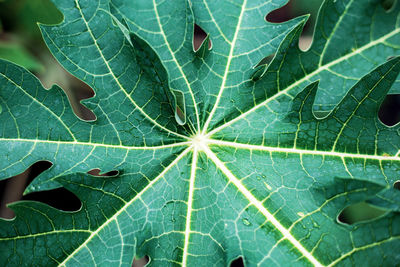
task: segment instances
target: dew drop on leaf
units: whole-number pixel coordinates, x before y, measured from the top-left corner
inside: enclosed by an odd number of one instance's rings
[[[271,191],[272,189],[272,187],[268,184],[264,182],[265,185],[267,189]]]
[[[246,218],[245,218],[242,220],[244,225],[249,226],[251,226],[252,225],[250,221]]]

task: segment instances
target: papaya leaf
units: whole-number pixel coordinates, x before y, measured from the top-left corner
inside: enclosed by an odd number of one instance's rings
[[[64,68],[93,88],[95,96],[81,102],[96,114],[95,121],[82,121],[74,114],[62,89],[55,85],[48,90],[28,71],[7,61],[0,61],[0,156],[0,178],[4,179],[20,173],[39,160],[51,161],[53,165],[28,186],[26,193],[63,187],[74,193],[83,203],[77,212],[64,212],[38,202],[21,201],[10,205],[17,216],[12,220],[0,220],[0,266],[131,266],[134,258],[148,255],[151,266],[227,266],[240,256],[246,266],[349,266],[394,266],[400,261],[400,221],[398,192],[392,188],[400,172],[400,124],[388,128],[378,118],[378,111],[387,94],[398,92],[400,65],[399,48],[400,30],[398,21],[400,6],[397,2],[387,11],[378,0],[325,0],[320,10],[312,46],[306,53],[298,48],[298,40],[308,16],[277,24],[265,21],[266,14],[284,5],[287,1],[243,0],[239,1],[183,0],[169,1],[147,0],[52,0],[65,17],[60,25],[39,25],[43,37],[50,50]],[[376,220],[350,225],[341,224],[337,217],[349,204],[367,201],[388,211]],[[208,34],[199,51],[193,48],[193,32],[196,23]],[[95,167],[105,172],[117,169],[118,175],[111,177],[95,177],[86,173]],[[265,65],[265,58],[273,59]]]

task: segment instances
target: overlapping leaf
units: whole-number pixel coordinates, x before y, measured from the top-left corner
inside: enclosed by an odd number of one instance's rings
[[[182,265],[207,265],[226,266],[235,258],[242,257],[247,266],[298,265],[395,265],[400,255],[400,221],[397,192],[390,188],[399,177],[400,126],[387,127],[377,119],[377,112],[388,91],[396,92],[400,58],[386,59],[398,55],[399,26],[397,22],[400,6],[396,5],[387,13],[378,0],[327,0],[322,6],[312,47],[306,52],[299,51],[297,44],[304,22],[303,17],[281,24],[265,22],[265,14],[283,5],[285,1],[135,1],[113,0],[90,1],[54,0],[55,4],[65,15],[64,23],[54,26],[41,26],[43,36],[53,54],[66,69],[92,87],[97,95],[84,102],[98,117],[92,122],[81,121],[74,115],[62,90],[56,86],[48,91],[27,71],[6,61],[0,63],[1,149],[0,177],[6,178],[20,172],[38,160],[50,160],[55,165],[34,181],[28,192],[64,186],[82,200],[82,209],[73,213],[62,212],[39,203],[21,202],[12,205],[17,217],[13,221],[0,221],[1,265],[130,266],[134,256],[148,255],[153,266]],[[386,214],[375,221],[349,226],[338,223],[336,218],[344,207],[362,201],[368,201],[387,210]],[[204,45],[196,54],[192,45],[194,22],[207,32],[212,43],[211,51]],[[120,171],[116,177],[104,178],[92,177],[84,173],[93,168]],[[255,67],[262,59],[273,53],[275,59],[267,66]]]

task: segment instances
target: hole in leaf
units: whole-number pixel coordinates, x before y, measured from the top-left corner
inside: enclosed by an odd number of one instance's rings
[[[132,267],[143,267],[149,262],[149,258],[147,255],[141,258],[136,258],[133,260]]]
[[[398,181],[396,181],[393,186],[395,189],[400,190],[400,180]]]
[[[272,54],[262,59],[256,66],[257,67],[264,65],[269,65],[273,59],[275,55],[276,54]]]
[[[185,98],[184,94],[181,91],[175,90],[172,91],[174,97],[175,103],[175,118],[178,123],[178,124],[183,125],[186,123],[186,113]]]
[[[393,10],[394,6],[395,6],[396,0],[381,0],[381,5],[387,12],[391,12],[389,11]]]
[[[50,168],[53,164],[49,161],[41,161],[34,163],[31,167],[28,183],[28,184],[32,182],[34,178],[35,178],[43,172]]]
[[[65,211],[76,211],[80,209],[81,203],[78,197],[71,192],[64,188],[55,189],[46,191],[36,192],[31,193],[22,197],[22,200],[26,200],[37,201],[41,202],[58,209]],[[44,171],[48,169],[52,166],[52,163],[48,161],[41,161],[32,165],[28,183],[27,184],[31,183],[31,181]]]
[[[365,202],[361,202],[349,206],[342,210],[342,211],[338,216],[337,220],[342,223],[351,225],[352,224],[368,221],[370,221],[382,216],[387,212],[384,210],[371,205]]]
[[[47,63],[46,74],[37,74],[43,84],[47,88],[51,88],[55,84],[59,85],[67,96],[69,103],[77,117],[83,120],[92,121],[96,119],[95,114],[90,110],[80,103],[81,100],[93,97],[94,96],[94,92],[91,87],[84,82],[80,80],[65,70],[55,59],[51,58],[49,63]]]
[[[26,186],[26,182],[30,172],[30,168],[22,173],[11,178],[0,181],[0,194],[1,198],[0,209],[0,218],[11,219],[15,217],[14,212],[5,205],[20,200],[22,196],[24,190]]]
[[[295,1],[290,1],[284,6],[271,12],[267,15],[265,19],[269,22],[276,23],[281,23],[305,14],[310,14],[310,17],[307,21],[305,25],[302,33],[299,40],[299,47],[302,51],[306,51],[310,46],[312,42],[314,29],[319,8],[323,0],[315,0],[311,1],[307,0],[297,0]]]
[[[69,100],[73,109],[75,114],[80,118],[83,120],[88,121],[92,121],[96,120],[96,116],[92,111],[82,104],[81,105],[80,101],[90,98],[94,96],[94,91],[87,85],[82,82],[79,86],[79,88],[76,88],[72,89],[67,92]],[[81,89],[82,86],[86,88]]]
[[[272,54],[262,59],[254,68],[255,68],[255,72],[253,74],[251,78],[254,82],[259,80],[265,73],[269,65],[273,59],[275,55],[276,54]]]
[[[78,197],[71,192],[64,188],[59,188],[40,192],[34,192],[27,195],[23,196],[22,200],[38,201],[63,211],[78,211],[81,207],[81,202]]]
[[[36,177],[41,173],[51,167],[52,163],[48,161],[40,161],[35,163],[21,174],[15,176],[5,180],[0,181],[0,197],[1,201],[0,208],[0,217],[10,219],[14,217],[14,212],[5,205],[23,199],[22,195],[27,185]]]
[[[266,19],[266,21],[273,23],[281,23],[289,20],[295,17],[295,15],[293,11],[293,5],[292,1],[289,1],[287,4],[275,10],[274,10],[268,14],[267,15],[265,19]]]
[[[193,47],[196,52],[198,50],[205,40],[207,36],[207,34],[201,27],[196,24],[195,25],[194,29],[193,42]],[[211,41],[209,38],[208,45],[208,49],[211,49],[212,45]]]
[[[378,116],[382,123],[383,123],[388,126],[392,126],[395,125],[400,122],[400,95],[396,94],[398,95],[387,95],[379,110]]]
[[[93,169],[89,171],[88,170],[88,174],[95,176],[103,177],[107,177],[116,176],[119,174],[119,171],[115,170],[110,171],[105,173],[101,173],[101,170],[99,169]]]
[[[244,267],[243,259],[244,258],[240,257],[236,259],[231,262],[230,267]]]

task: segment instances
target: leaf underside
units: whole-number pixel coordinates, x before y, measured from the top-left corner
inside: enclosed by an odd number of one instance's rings
[[[75,116],[62,89],[55,85],[47,91],[29,71],[7,61],[0,61],[0,177],[4,179],[20,173],[36,161],[47,160],[54,164],[28,186],[26,193],[64,187],[78,196],[83,206],[78,212],[64,212],[37,202],[22,201],[9,205],[17,215],[13,220],[0,220],[0,266],[131,266],[134,257],[149,256],[151,266],[226,266],[240,256],[246,266],[325,266],[338,265],[387,266],[398,264],[400,257],[400,192],[392,188],[398,177],[400,166],[400,125],[389,127],[379,121],[377,113],[387,93],[399,93],[400,3],[386,11],[379,0],[326,0],[321,7],[311,48],[305,52],[298,49],[298,40],[307,17],[302,17],[278,24],[266,22],[265,15],[284,5],[286,1],[242,0],[238,1],[184,0],[169,1],[147,0],[130,1],[122,0],[52,0],[65,17],[60,25],[39,25],[43,37],[51,52],[66,70],[93,88],[95,96],[81,102],[95,113],[96,121],[83,121]],[[364,200],[387,211],[374,221],[350,225],[339,223],[336,216],[347,206]],[[213,46],[209,48],[207,39],[197,52],[193,48],[193,34],[195,22],[206,32]],[[106,171],[118,170],[118,176],[101,178],[88,175],[87,171],[97,168]],[[258,66],[263,59],[274,55],[269,65]]]

